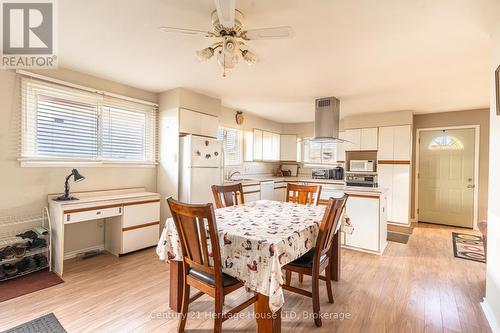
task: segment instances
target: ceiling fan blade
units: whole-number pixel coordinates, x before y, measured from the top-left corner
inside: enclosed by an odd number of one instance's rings
[[[293,37],[293,31],[292,27],[286,26],[279,27],[255,29],[248,30],[242,33],[242,38],[249,40],[255,40],[276,39],[282,39],[289,38]]]
[[[210,37],[214,35],[212,32],[202,31],[203,30],[189,29],[161,26],[159,29],[164,32],[169,33],[173,33],[189,35],[198,35],[208,37]]]
[[[215,0],[215,4],[217,13],[219,19],[219,23],[223,26],[228,28],[232,28],[234,26],[235,16],[235,0]]]

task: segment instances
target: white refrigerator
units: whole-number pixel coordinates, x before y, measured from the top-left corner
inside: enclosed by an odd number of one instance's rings
[[[197,204],[214,203],[211,187],[213,185],[221,185],[222,181],[222,143],[216,139],[203,137],[195,135],[188,135],[180,138],[179,193],[179,199],[181,202]]]

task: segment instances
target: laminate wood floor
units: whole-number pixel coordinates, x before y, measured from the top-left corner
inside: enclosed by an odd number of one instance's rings
[[[454,258],[451,237],[454,228],[420,224],[414,231],[408,244],[390,243],[384,255],[378,256],[343,249],[342,279],[334,284],[335,304],[328,304],[325,290],[321,302],[322,312],[330,315],[332,319],[324,319],[322,328],[316,328],[312,319],[303,318],[304,312],[312,311],[311,299],[289,293],[284,294],[286,301],[282,328],[283,332],[483,332],[491,332],[480,307],[485,288],[485,264]],[[177,323],[174,314],[168,308],[168,265],[159,261],[153,248],[119,258],[108,255],[104,255],[81,261],[70,261],[66,266],[65,283],[8,301],[0,303],[0,331],[4,330],[48,313],[53,312],[68,332],[176,332]],[[188,318],[187,329],[193,332],[211,332],[212,322],[208,314],[214,303],[205,295],[190,306],[190,311],[199,312],[195,318]],[[223,327],[227,332],[256,332],[256,325],[254,319],[241,318],[227,321]],[[235,305],[248,296],[243,289],[226,299],[229,305]],[[303,286],[310,289],[310,280],[305,276]],[[241,313],[249,317],[254,309],[250,308]],[[347,318],[343,320],[337,319],[343,315]],[[295,274],[293,282],[297,283]]]

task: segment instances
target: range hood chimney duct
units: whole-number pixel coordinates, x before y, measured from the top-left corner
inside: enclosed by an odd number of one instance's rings
[[[337,98],[333,97],[326,98],[316,99],[315,104],[315,124],[314,141],[343,141],[339,139],[339,131],[340,109],[340,102]]]

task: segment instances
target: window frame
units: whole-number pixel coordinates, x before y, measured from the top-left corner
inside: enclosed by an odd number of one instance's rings
[[[337,160],[338,156],[337,143],[334,143],[333,149],[334,161],[330,163],[324,163],[324,149],[323,145],[331,143],[321,142],[315,143],[321,145],[319,154],[320,158],[320,162],[310,161],[310,151],[311,153],[310,144],[313,142],[309,139],[304,139],[302,140],[298,140],[298,151],[300,151],[300,159],[302,163],[306,166],[333,166],[338,164]],[[309,155],[306,160],[305,156],[306,152]]]
[[[244,138],[243,131],[239,129],[223,126],[219,126],[218,129],[218,136],[217,134],[218,139],[222,141],[223,157],[224,163],[224,167],[229,166],[240,166],[244,164],[244,155],[243,142]],[[225,133],[229,130],[230,131],[234,131],[237,133],[238,139],[238,148],[239,152],[238,154],[239,158],[238,161],[230,162],[232,163],[227,163],[228,161],[226,157],[227,156],[225,146],[226,148],[225,141],[227,137],[227,133]],[[222,140],[219,136],[219,131],[221,130],[223,131],[223,135]]]
[[[149,167],[154,168],[158,163],[158,106],[152,103],[143,104],[139,101],[109,95],[103,92],[93,91],[88,91],[61,84],[56,84],[30,78],[21,77],[21,144],[19,148],[19,161],[21,167],[130,167]],[[58,98],[75,103],[88,103],[95,106],[97,111],[97,153],[95,158],[87,157],[63,156],[37,155],[36,148],[38,136],[36,132],[37,124],[37,111],[38,95]],[[120,108],[120,104],[126,110],[145,113],[144,134],[147,139],[144,148],[144,160],[118,159],[112,159],[104,158],[103,151],[104,134],[102,130],[104,121],[105,108]]]

